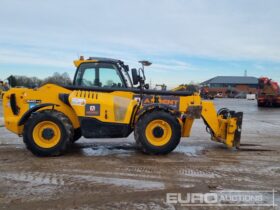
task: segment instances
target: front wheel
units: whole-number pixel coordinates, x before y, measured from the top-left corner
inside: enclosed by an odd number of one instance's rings
[[[23,140],[27,147],[34,155],[41,156],[54,156],[61,155],[65,151],[67,146],[69,142],[73,137],[73,128],[71,123],[67,117],[62,113],[56,111],[47,110],[41,112],[35,113],[31,116],[27,122],[24,127]]]
[[[82,133],[80,128],[78,128],[74,130],[73,138],[71,139],[70,140],[71,143],[75,143],[76,142],[82,137]]]
[[[151,112],[144,114],[138,121],[135,128],[135,138],[137,145],[141,148],[144,153],[151,154],[167,154],[174,150],[180,142],[181,134],[181,127],[175,116],[174,116],[167,112],[163,111],[158,111],[156,110]]]

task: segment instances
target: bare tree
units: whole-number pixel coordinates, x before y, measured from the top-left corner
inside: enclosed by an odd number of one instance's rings
[[[43,82],[44,84],[49,83],[57,84],[58,85],[70,85],[72,83],[71,80],[71,79],[68,73],[66,72],[62,74],[60,74],[57,72],[56,72],[51,76],[46,78]]]
[[[59,85],[68,85],[72,84],[71,78],[67,72],[60,74],[57,72],[55,72],[52,76],[48,77],[45,79],[40,79],[36,77],[18,76],[13,76],[11,75],[8,79],[9,83],[11,87],[16,87],[16,86],[20,87],[20,86],[24,87],[33,88],[38,87],[44,84],[51,83]]]

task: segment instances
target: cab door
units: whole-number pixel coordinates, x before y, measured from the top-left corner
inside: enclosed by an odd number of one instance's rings
[[[134,109],[137,103],[133,98],[133,93],[129,93],[120,91],[114,91],[113,88],[126,88],[126,85],[118,69],[114,64],[100,63],[87,63],[81,65],[78,70],[75,81],[76,86],[89,87],[96,87],[100,88],[100,91],[80,90],[74,91],[70,94],[69,101],[80,121],[82,133],[83,137],[91,138],[126,137],[131,133],[132,129],[130,124]],[[102,91],[103,87],[104,89],[113,89],[109,92]]]

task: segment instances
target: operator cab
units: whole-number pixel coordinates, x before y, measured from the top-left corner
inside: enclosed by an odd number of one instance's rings
[[[80,59],[73,62],[77,66],[77,70],[74,79],[74,83],[73,81],[74,86],[90,87],[109,88],[129,88],[133,87],[131,79],[129,75],[129,69],[128,65],[124,65],[122,61],[114,59],[103,58],[91,57],[85,61],[82,56]]]

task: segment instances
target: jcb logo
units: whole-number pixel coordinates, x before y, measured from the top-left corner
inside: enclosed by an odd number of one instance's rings
[[[90,106],[90,111],[93,112],[96,110],[95,106]]]

